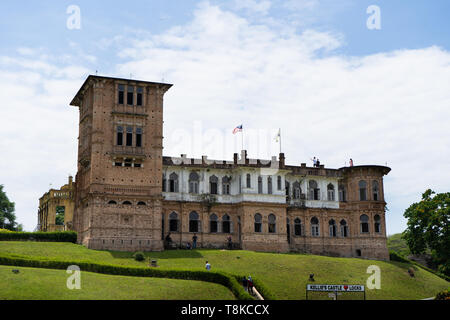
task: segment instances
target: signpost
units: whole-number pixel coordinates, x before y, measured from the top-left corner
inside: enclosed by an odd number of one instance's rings
[[[337,300],[338,294],[338,293],[347,292],[355,293],[358,292],[363,292],[364,294],[364,300],[366,300],[365,287],[362,285],[338,285],[316,284],[308,284],[306,287],[306,300],[308,300],[308,293],[309,291],[314,292],[327,292],[334,293],[335,300]]]

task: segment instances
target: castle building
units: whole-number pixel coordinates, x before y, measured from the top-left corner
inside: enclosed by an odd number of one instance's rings
[[[78,156],[78,169],[75,186],[73,227],[78,233],[78,242],[90,248],[125,251],[163,251],[167,245],[165,238],[169,233],[172,240],[171,246],[184,247],[197,235],[197,247],[222,248],[227,246],[227,238],[231,236],[233,247],[248,250],[279,252],[300,252],[335,256],[389,259],[386,241],[385,207],[383,177],[391,171],[389,167],[370,165],[356,166],[333,169],[321,167],[295,166],[286,164],[283,152],[269,160],[249,159],[246,151],[234,155],[232,161],[210,160],[205,156],[199,159],[163,156],[163,97],[172,85],[168,84],[90,75],[70,104],[80,110]]]
[[[74,188],[73,177],[69,175],[68,183],[59,189],[51,189],[39,199],[38,220],[37,231],[49,232],[58,231],[67,231],[73,229],[72,219],[73,221],[74,205]],[[57,213],[60,213],[63,218],[57,221]]]

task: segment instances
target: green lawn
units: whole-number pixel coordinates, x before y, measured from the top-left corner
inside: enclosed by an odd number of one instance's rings
[[[4,266],[0,266],[0,300],[109,300],[208,300],[212,299],[225,300],[235,299],[232,293],[226,287],[217,284],[198,281],[176,280],[169,279],[114,276],[85,272],[81,272],[81,290],[69,290],[66,285],[67,280],[70,275],[63,270],[40,269]],[[20,271],[17,275],[11,271],[16,268]]]
[[[386,262],[360,259],[336,258],[310,255],[261,253],[246,251],[206,250],[184,250],[146,253],[147,257],[156,258],[161,268],[175,268],[203,270],[206,259],[210,262],[213,270],[220,270],[238,274],[245,274],[255,276],[261,281],[280,299],[305,299],[305,288],[310,273],[315,273],[316,284],[366,284],[366,280],[370,275],[366,273],[368,265],[378,265],[381,270],[381,290],[367,290],[367,299],[420,299],[434,296],[437,292],[449,288],[449,283],[433,274],[418,268],[413,279],[408,275],[407,270],[410,265],[396,262]],[[90,250],[78,245],[67,243],[9,242],[0,242],[0,255],[4,253],[13,254],[19,257],[46,257],[74,261],[78,260],[107,263],[118,265],[130,265],[145,266],[146,263],[133,261],[132,253],[99,251]]]

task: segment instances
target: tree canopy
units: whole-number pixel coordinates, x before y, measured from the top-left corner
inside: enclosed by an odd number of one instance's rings
[[[428,247],[431,251],[433,259],[438,266],[440,271],[448,275],[450,270],[450,192],[437,194],[433,191],[429,189],[422,194],[422,200],[418,203],[414,203],[404,212],[404,217],[408,219],[407,228],[403,234],[403,237],[406,241],[410,249],[413,254],[424,254]]]
[[[19,227],[20,229],[22,225],[18,225],[16,221],[15,210],[15,204],[9,200],[6,194],[3,190],[3,185],[0,185],[0,228],[9,230],[14,231],[18,231]]]

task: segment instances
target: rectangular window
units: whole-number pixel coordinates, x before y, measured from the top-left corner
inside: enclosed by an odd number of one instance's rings
[[[135,162],[134,167],[139,168],[141,168],[141,164],[140,163],[136,163]]]
[[[115,166],[118,167],[122,167],[122,163],[120,162],[115,162]]]
[[[142,147],[142,128],[137,128],[136,131],[136,147]]]
[[[142,87],[138,87],[137,90],[137,104],[138,106],[142,106],[143,104],[143,89]]]
[[[118,88],[118,104],[119,104],[123,105],[124,103],[124,85],[119,85]]]
[[[127,99],[127,104],[129,105],[133,105],[134,103],[134,87],[132,86],[128,86]]]
[[[131,167],[132,165],[132,159],[125,159],[125,167]]]
[[[126,140],[126,146],[132,146],[133,144],[132,145],[133,139],[133,128],[131,127],[127,127]]]
[[[119,126],[118,128],[117,126],[117,144],[118,146],[122,146],[123,144],[123,127]]]

